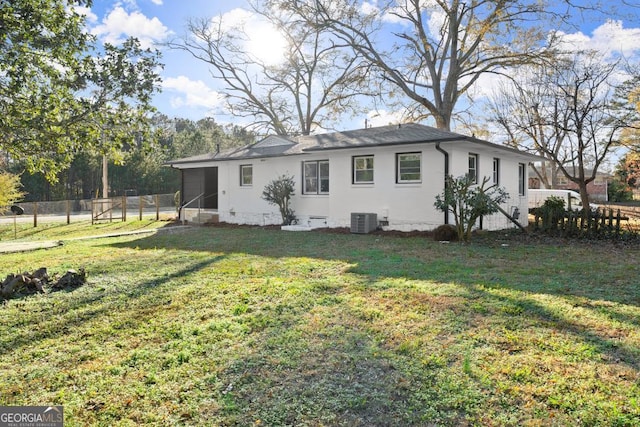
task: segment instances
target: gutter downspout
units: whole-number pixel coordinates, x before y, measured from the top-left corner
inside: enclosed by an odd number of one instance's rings
[[[440,147],[440,142],[437,142],[435,146],[436,150],[443,154],[444,158],[444,181],[445,189],[446,191],[447,182],[447,178],[449,175],[449,153]],[[449,224],[449,219],[448,210],[444,212],[444,224]]]

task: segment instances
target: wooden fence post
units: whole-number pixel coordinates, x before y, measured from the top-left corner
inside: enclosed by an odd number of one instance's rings
[[[126,222],[127,204],[127,200],[126,196],[122,196],[122,221],[125,222]]]
[[[144,201],[142,196],[138,196],[139,200],[139,218],[140,222],[142,220],[143,212],[143,207]]]
[[[34,202],[34,228],[37,227],[37,202]]]
[[[155,197],[156,215],[156,221],[159,221],[159,216],[160,218],[159,211],[160,213],[159,200],[159,195],[157,194],[155,194],[154,199]]]
[[[71,202],[70,200],[66,200],[66,210],[67,224],[70,224],[70,218],[71,206]]]

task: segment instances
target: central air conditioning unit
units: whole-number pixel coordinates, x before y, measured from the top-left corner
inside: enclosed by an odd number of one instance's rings
[[[351,213],[351,233],[365,234],[377,229],[377,213]]]

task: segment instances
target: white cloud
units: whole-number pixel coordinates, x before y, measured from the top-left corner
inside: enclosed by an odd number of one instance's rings
[[[403,123],[403,118],[404,114],[400,111],[377,110],[367,113],[367,121],[368,125],[373,127],[384,126],[388,125],[393,124]]]
[[[242,40],[242,49],[261,62],[267,65],[275,65],[284,60],[287,48],[286,40],[274,26],[263,18],[245,9],[240,8],[236,8],[218,17],[214,18],[212,23],[214,28],[220,25],[221,30],[229,34],[234,33],[240,34],[237,39]]]
[[[206,108],[210,110],[216,109],[222,107],[224,103],[224,96],[210,88],[202,80],[192,80],[185,76],[180,76],[175,78],[165,78],[162,83],[162,86],[165,90],[178,93],[178,95],[173,97],[171,101],[172,107],[177,108],[185,107],[198,108]]]
[[[380,10],[375,1],[373,2],[364,1],[361,6],[360,8],[360,12],[365,15],[375,14],[379,14]]]
[[[640,38],[640,28],[624,28],[622,21],[609,20],[593,30],[591,37],[581,32],[566,34],[561,34],[566,48],[577,50],[597,50],[603,54],[604,59],[622,55],[628,58],[640,52],[640,44],[637,43]]]
[[[161,5],[163,4],[163,0],[151,0],[151,2],[157,5]]]
[[[74,9],[78,14],[85,17],[87,22],[90,23],[94,23],[98,21],[98,19],[97,15],[92,12],[90,8],[83,6],[75,6]]]
[[[172,32],[156,17],[150,19],[140,12],[136,11],[129,13],[121,6],[116,6],[107,16],[102,19],[102,23],[93,28],[92,33],[104,39],[104,41],[113,44],[118,44],[128,37],[136,37],[140,42],[143,48],[153,47],[154,43],[163,40]]]

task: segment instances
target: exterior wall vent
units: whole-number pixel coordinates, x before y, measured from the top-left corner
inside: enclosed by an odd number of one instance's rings
[[[365,234],[377,229],[377,213],[351,213],[351,233]]]

